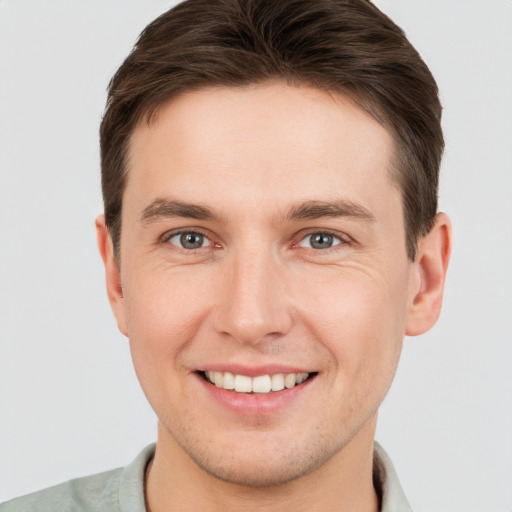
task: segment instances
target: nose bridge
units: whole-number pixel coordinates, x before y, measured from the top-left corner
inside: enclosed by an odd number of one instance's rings
[[[226,263],[225,281],[216,317],[216,327],[218,331],[228,335],[242,343],[258,343],[266,339],[282,336],[288,332],[292,324],[292,319],[283,284],[284,278],[282,264],[269,245],[255,243],[246,245],[233,251]]]

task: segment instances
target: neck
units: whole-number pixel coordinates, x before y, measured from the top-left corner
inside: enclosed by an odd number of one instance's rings
[[[335,511],[340,512],[377,512],[379,508],[378,499],[372,482],[373,448],[373,438],[375,430],[375,419],[372,419],[349,443],[318,469],[291,482],[279,485],[264,487],[245,486],[223,481],[209,474],[198,466],[175,442],[166,429],[160,423],[157,447],[154,458],[146,474],[146,505],[148,512],[171,512],[180,510],[200,510],[226,512],[243,510],[255,512],[261,510],[268,512],[294,511],[323,512]]]

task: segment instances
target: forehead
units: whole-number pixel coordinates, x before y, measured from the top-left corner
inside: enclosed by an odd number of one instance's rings
[[[177,195],[193,201],[222,203],[225,207],[234,204],[264,208],[304,200],[323,200],[341,196],[371,205],[381,193],[395,190],[390,171],[394,145],[388,131],[345,95],[327,93],[310,87],[293,87],[280,82],[236,88],[227,87],[207,88],[182,94],[163,105],[153,121],[139,123],[130,140],[128,176],[125,198],[137,200],[137,207],[143,208],[145,203],[163,195]]]

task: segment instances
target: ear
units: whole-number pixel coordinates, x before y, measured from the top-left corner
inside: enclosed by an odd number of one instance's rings
[[[421,334],[429,330],[438,320],[441,310],[445,279],[452,246],[452,233],[450,219],[444,214],[440,213],[436,217],[434,225],[430,232],[421,239],[418,244],[418,250],[414,264],[414,271],[417,277],[416,283],[408,310],[406,328],[406,335],[413,336]]]
[[[116,318],[119,330],[126,336],[128,336],[127,332],[124,300],[120,273],[118,265],[114,257],[113,245],[109,230],[105,223],[105,219],[104,215],[99,215],[95,221],[98,247],[105,267],[107,295],[113,312]]]

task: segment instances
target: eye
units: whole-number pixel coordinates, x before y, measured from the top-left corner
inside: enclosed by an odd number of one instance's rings
[[[202,248],[211,246],[212,242],[204,235],[200,233],[192,231],[188,231],[175,234],[168,238],[168,242],[174,245],[183,249],[190,250],[194,250]]]
[[[298,245],[301,247],[323,250],[339,245],[343,243],[341,239],[333,234],[328,232],[318,232],[309,234],[300,241]]]

